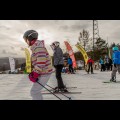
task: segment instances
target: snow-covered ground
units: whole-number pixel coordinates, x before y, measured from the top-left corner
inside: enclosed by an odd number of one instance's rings
[[[78,87],[73,89],[69,89],[70,91],[79,92],[83,92],[80,94],[69,94],[66,96],[72,97],[73,100],[120,100],[120,83],[103,83],[103,81],[109,81],[111,72],[101,72],[97,70],[93,72],[98,73],[96,74],[89,74],[88,76],[84,70],[80,70],[82,71],[77,71],[77,73],[75,74],[62,74],[63,80],[67,87]],[[0,100],[31,100],[30,91],[30,90],[32,86],[32,82],[31,82],[28,80],[27,75],[19,74],[0,74]],[[48,83],[47,84],[53,87],[56,87],[57,81],[56,83],[55,74],[52,74],[50,79]],[[43,95],[45,101],[46,100],[58,100],[56,97],[51,94],[46,94],[48,95]],[[58,96],[64,100],[68,100],[67,98],[62,95],[59,94]],[[120,76],[117,72],[117,80],[120,81]],[[43,91],[45,90],[44,88]]]

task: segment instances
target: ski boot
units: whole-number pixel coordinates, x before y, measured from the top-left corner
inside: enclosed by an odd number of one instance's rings
[[[74,72],[71,74],[75,74],[75,72]]]
[[[62,88],[55,87],[54,92],[53,90],[54,93],[63,92],[68,92],[67,88],[66,87]]]
[[[60,91],[60,92],[64,93],[68,92],[67,88],[63,87],[65,88],[61,88],[59,89]]]
[[[57,90],[58,88],[59,87],[55,87],[54,90]]]
[[[56,87],[53,92],[54,93],[58,93],[60,91],[58,87]]]
[[[110,80],[110,82],[116,82],[116,77],[112,77]]]

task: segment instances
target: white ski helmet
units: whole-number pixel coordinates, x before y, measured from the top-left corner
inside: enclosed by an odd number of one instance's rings
[[[57,41],[55,41],[50,45],[53,50],[61,44]]]
[[[52,44],[52,46],[58,47],[59,45],[60,47],[60,42],[56,41],[55,40]]]

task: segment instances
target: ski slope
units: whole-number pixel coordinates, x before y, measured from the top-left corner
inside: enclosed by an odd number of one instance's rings
[[[67,96],[71,97],[74,100],[120,100],[120,83],[109,83],[107,84],[102,82],[105,81],[109,81],[111,73],[110,71],[108,72],[101,72],[97,70],[93,72],[98,73],[96,74],[89,74],[88,76],[84,70],[79,70],[81,71],[77,71],[76,74],[62,74],[63,79],[66,86],[69,87],[78,87],[74,89],[69,89],[70,91],[77,92],[82,92],[82,94],[68,94]],[[33,83],[28,80],[27,75],[19,74],[0,74],[0,100],[31,100],[30,91],[31,88]],[[53,87],[56,87],[57,81],[56,83],[55,74],[53,73],[48,83],[47,84]],[[58,100],[56,97],[51,94],[46,94],[48,95],[43,95],[44,100]],[[67,98],[62,95],[57,95],[63,100],[68,100]],[[120,76],[117,72],[117,80],[120,81]],[[45,90],[44,88],[43,91]],[[47,88],[49,88],[48,86]]]

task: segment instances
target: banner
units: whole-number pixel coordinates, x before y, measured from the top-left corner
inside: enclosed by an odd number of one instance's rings
[[[108,55],[111,60],[111,52],[109,47],[108,49]]]
[[[69,54],[70,58],[71,58],[73,63],[73,67],[76,68],[77,66],[75,58],[74,53],[71,46],[70,45],[67,41],[64,41],[65,44]]]
[[[112,58],[111,53],[111,48],[110,50],[109,43],[107,47],[108,47],[108,55],[110,59]]]
[[[86,52],[83,47],[79,44],[74,45],[77,47],[82,54],[84,58],[85,62],[85,64],[87,64],[88,58],[88,56]]]
[[[31,59],[29,50],[27,48],[23,49],[25,50],[26,60],[26,69],[27,73],[31,73]]]
[[[11,72],[15,72],[15,62],[14,58],[10,57],[9,56],[9,60]]]

